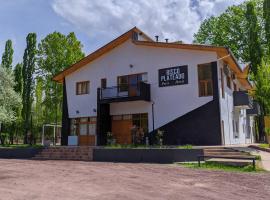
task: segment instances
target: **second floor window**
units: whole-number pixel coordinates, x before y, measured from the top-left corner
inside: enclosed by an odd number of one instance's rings
[[[226,77],[227,85],[227,87],[231,89],[231,78],[228,74]]]
[[[145,73],[141,73],[143,74],[137,74],[121,76],[118,77],[118,84],[119,90],[120,92],[129,91],[130,88],[138,88],[141,81],[146,82],[147,80],[147,74]]]
[[[107,79],[106,78],[102,78],[101,81],[101,88],[104,89],[107,87]]]
[[[199,90],[199,95],[200,97],[207,96],[212,96],[213,94],[213,89],[212,74],[211,65],[210,63],[208,64],[204,64],[198,65],[198,72]]]
[[[84,81],[82,82],[77,82],[76,85],[76,95],[90,94],[89,93],[89,81]]]

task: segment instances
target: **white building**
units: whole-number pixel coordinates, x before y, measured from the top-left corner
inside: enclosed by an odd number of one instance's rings
[[[137,28],[135,27],[70,67],[55,76],[54,80],[63,84],[64,91],[63,104],[62,145],[75,144],[84,145],[105,145],[107,138],[107,133],[111,132],[117,143],[126,144],[132,143],[134,139],[134,129],[140,142],[145,142],[146,137],[153,143],[157,129],[164,131],[164,143],[170,145],[190,144],[199,145],[241,144],[254,142],[254,116],[256,111],[246,91],[252,88],[247,78],[247,73],[241,70],[236,60],[228,48],[202,45],[173,43],[154,41]]]

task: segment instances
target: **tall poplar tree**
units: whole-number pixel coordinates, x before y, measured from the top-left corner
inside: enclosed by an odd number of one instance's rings
[[[21,136],[23,135],[22,126],[22,114],[21,116],[22,109],[22,105],[20,102],[20,104],[16,109],[16,115],[17,117],[15,122],[13,123],[11,132],[10,133],[11,142],[13,142],[13,138],[14,134],[18,139],[19,134]],[[13,72],[14,76],[14,89],[20,97],[21,99],[22,95],[23,87],[22,68],[22,63],[18,63],[15,67]]]
[[[23,87],[22,100],[23,102],[22,115],[24,126],[24,143],[28,143],[29,142],[27,139],[27,135],[30,130],[30,124],[31,110],[33,99],[33,92],[34,80],[33,76],[35,68],[36,60],[36,52],[37,54],[36,45],[36,34],[34,33],[29,33],[26,38],[26,42],[27,44],[26,48],[24,52],[23,61],[22,75],[23,79]]]
[[[22,65],[23,64],[19,63],[15,66],[14,71],[15,83],[14,90],[21,95],[22,93],[22,87],[23,83],[22,74]]]
[[[257,16],[255,10],[255,6],[253,1],[251,1],[247,3],[246,17],[247,21],[248,37],[248,43],[249,55],[251,66],[251,70],[256,76],[258,69],[258,68],[261,64],[263,53],[259,36],[259,28]]]
[[[7,40],[5,46],[5,50],[3,54],[2,55],[2,66],[8,69],[12,69],[12,67],[13,55],[14,51],[12,47],[12,42],[11,40]]]
[[[263,14],[265,25],[265,35],[267,47],[267,54],[269,58],[270,56],[270,0],[264,0],[263,9]]]

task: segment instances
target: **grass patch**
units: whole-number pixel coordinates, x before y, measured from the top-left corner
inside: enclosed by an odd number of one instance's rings
[[[127,145],[119,144],[111,144],[113,145],[108,145],[104,146],[104,148],[121,149],[148,149],[152,148],[159,149],[176,149],[174,148],[181,149],[191,149],[194,147],[191,145],[175,146],[171,146],[161,145],[163,146],[157,145],[135,145],[131,144]]]
[[[183,149],[193,149],[193,146],[188,144],[187,145],[179,146],[176,148]]]
[[[260,168],[256,167],[254,170],[252,165],[244,166],[245,167],[237,166],[232,166],[219,163],[213,162],[208,162],[204,163],[201,163],[201,167],[198,166],[198,163],[182,163],[178,165],[180,165],[189,168],[198,169],[202,169],[217,170],[222,171],[239,172],[263,172],[264,170]]]
[[[259,144],[259,147],[264,148],[270,148],[270,144]]]
[[[31,145],[29,144],[12,144],[14,145],[10,144],[6,144],[4,145],[0,145],[0,148],[13,148],[11,149],[20,148],[31,148],[29,147],[33,148],[37,148],[44,147],[40,144]]]

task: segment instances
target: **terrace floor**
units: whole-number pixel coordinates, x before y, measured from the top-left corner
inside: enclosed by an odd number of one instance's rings
[[[57,200],[61,199],[70,200],[78,199],[82,200],[87,199],[95,200],[130,199],[153,199],[158,200],[171,199],[187,199],[191,200],[196,199],[204,200],[212,199],[227,200],[254,199],[258,200],[263,199],[269,199],[270,193],[270,173],[263,172],[259,173],[249,173],[227,172],[203,170],[191,169],[182,167],[175,165],[141,164],[107,163],[71,161],[48,161],[0,159],[0,199],[11,199],[18,200],[53,199]]]

